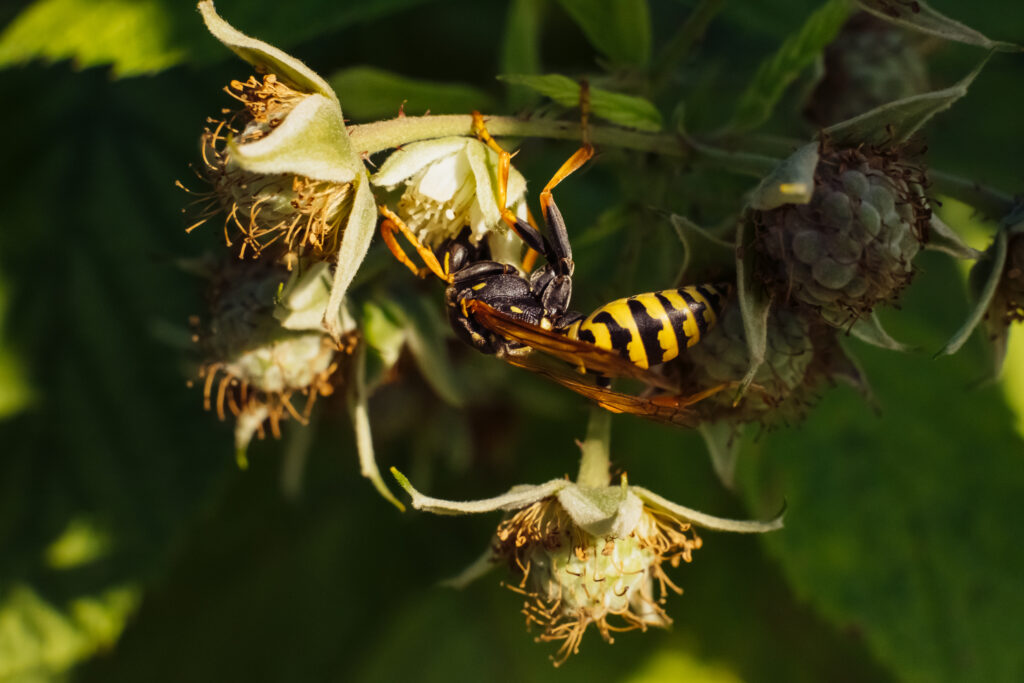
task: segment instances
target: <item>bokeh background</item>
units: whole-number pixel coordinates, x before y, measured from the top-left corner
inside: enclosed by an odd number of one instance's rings
[[[610,647],[589,633],[578,656],[556,671],[523,627],[519,598],[499,585],[499,572],[460,593],[435,586],[479,555],[498,519],[399,514],[361,478],[343,402],[324,400],[308,430],[289,423],[282,440],[255,443],[245,472],[234,464],[231,427],[203,410],[187,319],[203,313],[203,282],[181,268],[181,260],[224,249],[213,222],[187,237],[177,179],[189,180],[205,118],[231,103],[221,88],[250,70],[206,33],[192,3],[180,0],[17,0],[0,6],[0,120],[3,184],[0,218],[0,681],[392,681],[507,680],[612,681],[1024,681],[1024,516],[1024,349],[1018,332],[1001,382],[976,386],[989,367],[984,343],[976,337],[955,358],[932,358],[968,313],[964,267],[944,255],[926,254],[900,308],[882,313],[889,331],[916,350],[902,355],[848,340],[874,388],[878,410],[846,386],[829,390],[803,423],[746,433],[735,492],[719,484],[699,436],[626,416],[613,420],[613,460],[631,481],[720,517],[760,517],[788,504],[787,529],[762,538],[708,534],[693,563],[670,574],[686,593],[669,601],[672,630],[622,634]],[[506,114],[543,103],[494,79],[498,73],[563,73],[629,91],[699,3],[686,0],[649,0],[650,46],[610,56],[593,46],[563,3],[550,0],[475,3],[410,0],[251,2],[220,0],[217,10],[234,25],[298,56],[335,83],[347,116],[356,122],[395,115],[403,99],[408,114],[484,111]],[[403,358],[370,399],[379,463],[403,469],[424,491],[451,498],[487,497],[509,487],[574,473],[588,409],[582,399],[453,344],[447,350],[462,407],[440,401],[410,358]],[[598,159],[557,191],[576,246],[578,307],[584,310],[623,294],[666,286],[684,255],[664,212],[673,210],[710,225],[734,212],[752,180],[675,160],[602,149]],[[653,98],[669,121],[683,103],[689,131],[711,131],[730,115],[758,65],[819,6],[811,0],[769,3],[726,0],[697,48],[665,69]],[[964,99],[926,128],[930,166],[1015,193],[1024,188],[1023,57],[996,54]],[[354,301],[398,299],[440,320],[441,290],[436,282],[415,282],[375,243],[353,292]],[[934,6],[997,39],[1024,40],[1024,3],[935,1]],[[951,86],[984,56],[980,49],[933,41],[925,50],[933,87]],[[574,147],[570,144],[527,139],[515,163],[537,189]],[[787,90],[764,132],[806,138],[815,130],[800,117],[806,74]],[[945,201],[945,218],[977,248],[987,246],[995,225],[962,204]],[[648,3],[626,2],[635,17]]]

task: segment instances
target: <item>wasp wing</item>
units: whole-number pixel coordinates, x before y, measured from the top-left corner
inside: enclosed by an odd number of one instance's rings
[[[579,341],[507,315],[480,300],[471,300],[466,303],[468,311],[480,324],[508,339],[515,341],[559,359],[573,366],[582,373],[587,371],[610,377],[628,377],[669,392],[677,392],[678,388],[667,378],[650,370],[639,367],[617,353],[583,341]],[[583,386],[589,386],[584,381]]]
[[[652,420],[695,429],[701,421],[697,412],[684,407],[690,403],[689,397],[670,394],[660,394],[649,397],[644,397],[615,391],[586,382],[577,375],[540,364],[527,357],[509,356],[504,359],[511,365],[528,370],[551,380],[589,399],[606,410],[616,413],[626,413]]]

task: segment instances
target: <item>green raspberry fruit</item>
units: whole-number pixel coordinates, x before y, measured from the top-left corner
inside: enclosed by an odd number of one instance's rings
[[[825,74],[812,93],[804,112],[808,119],[816,125],[824,127],[856,116],[886,103],[924,92],[928,89],[927,67],[920,54],[911,43],[903,30],[865,13],[859,13],[849,20],[838,37],[825,51]]]
[[[912,261],[924,242],[931,213],[923,196],[924,170],[903,158],[903,149],[866,147],[834,149],[824,142],[815,172],[815,187],[811,203],[800,205],[788,204],[772,210],[753,213],[758,233],[757,247],[763,256],[758,267],[761,278],[784,299],[789,299],[818,311],[823,319],[836,326],[844,326],[869,313],[877,304],[894,300],[913,275]]]

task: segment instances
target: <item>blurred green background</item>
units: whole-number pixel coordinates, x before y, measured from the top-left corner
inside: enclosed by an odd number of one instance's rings
[[[498,585],[498,573],[461,593],[435,587],[480,554],[497,520],[397,513],[361,478],[343,402],[326,399],[309,431],[288,424],[283,441],[256,443],[246,472],[233,461],[231,428],[203,410],[186,320],[203,311],[202,283],[179,268],[178,260],[222,249],[215,223],[185,236],[184,195],[172,182],[190,179],[205,118],[230,104],[221,87],[250,71],[206,33],[192,3],[180,0],[37,0],[0,6],[0,118],[4,187],[0,226],[0,681],[328,681],[455,680],[664,681],[1024,681],[1024,517],[1024,349],[1018,332],[1001,384],[973,387],[989,366],[979,338],[953,358],[931,358],[966,316],[965,269],[943,255],[925,254],[901,308],[882,315],[891,333],[917,350],[903,355],[850,342],[876,391],[879,413],[845,386],[828,392],[803,423],[746,434],[735,494],[718,483],[698,435],[621,416],[613,421],[613,459],[631,480],[686,505],[726,517],[768,516],[788,501],[787,529],[762,538],[707,534],[694,562],[670,573],[686,594],[669,600],[672,630],[621,634],[610,647],[588,633],[581,654],[556,671],[523,627],[518,597]],[[252,2],[221,0],[219,13],[242,30],[287,50],[334,80],[347,115],[355,122],[407,112],[513,112],[538,101],[495,80],[496,73],[557,72],[634,92],[648,64],[665,80],[651,95],[669,122],[684,103],[688,129],[707,132],[729,117],[756,68],[819,4],[725,1],[700,46],[659,73],[664,48],[699,4],[685,0],[454,2],[419,0]],[[408,472],[421,490],[451,498],[475,498],[574,472],[588,409],[583,400],[453,345],[453,366],[467,406],[456,409],[437,400],[408,358],[370,401],[379,462]],[[710,226],[733,211],[752,180],[672,160],[602,149],[596,162],[559,188],[558,199],[576,244],[578,308],[586,309],[622,294],[666,286],[684,253],[663,211],[676,210]],[[927,128],[930,165],[1014,193],[1024,188],[1023,58],[1002,53],[995,56],[965,98]],[[437,282],[415,282],[375,243],[352,297],[414,300],[441,314]],[[996,39],[1024,40],[1024,3],[933,4]],[[524,141],[515,163],[537,189],[572,150],[571,143]],[[977,48],[938,43],[927,54],[933,87],[948,87],[983,56]],[[814,132],[799,116],[803,76],[788,90],[763,131],[801,138]],[[572,14],[614,6],[635,22],[612,23],[634,39],[610,43],[582,30]],[[946,202],[943,215],[977,247],[985,248],[995,227],[956,202]],[[309,440],[301,495],[286,495],[288,476]]]

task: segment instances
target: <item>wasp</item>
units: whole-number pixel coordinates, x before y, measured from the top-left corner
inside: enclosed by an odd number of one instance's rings
[[[586,316],[571,309],[574,264],[565,221],[553,198],[552,189],[593,157],[594,149],[585,138],[582,146],[561,166],[539,194],[547,235],[505,207],[510,156],[488,133],[479,112],[473,112],[474,132],[499,154],[498,206],[503,207],[502,218],[529,248],[522,272],[512,265],[490,260],[485,245],[472,245],[467,229],[435,251],[424,245],[394,212],[382,205],[381,235],[395,258],[421,277],[431,272],[447,284],[445,298],[450,323],[457,336],[480,351],[499,356],[512,365],[543,375],[614,412],[628,412],[661,421],[694,426],[697,418],[684,408],[727,387],[723,385],[696,394],[684,395],[667,378],[649,369],[666,362],[698,342],[718,320],[732,287],[727,284],[701,284],[635,295],[609,302]],[[631,377],[660,392],[639,396],[610,390],[610,377]],[[536,349],[592,376],[593,383],[559,365],[550,366],[536,361],[531,355]],[[411,260],[398,242],[397,235],[401,233],[425,263],[422,269]],[[527,264],[535,252],[544,256],[545,265],[531,270]]]

